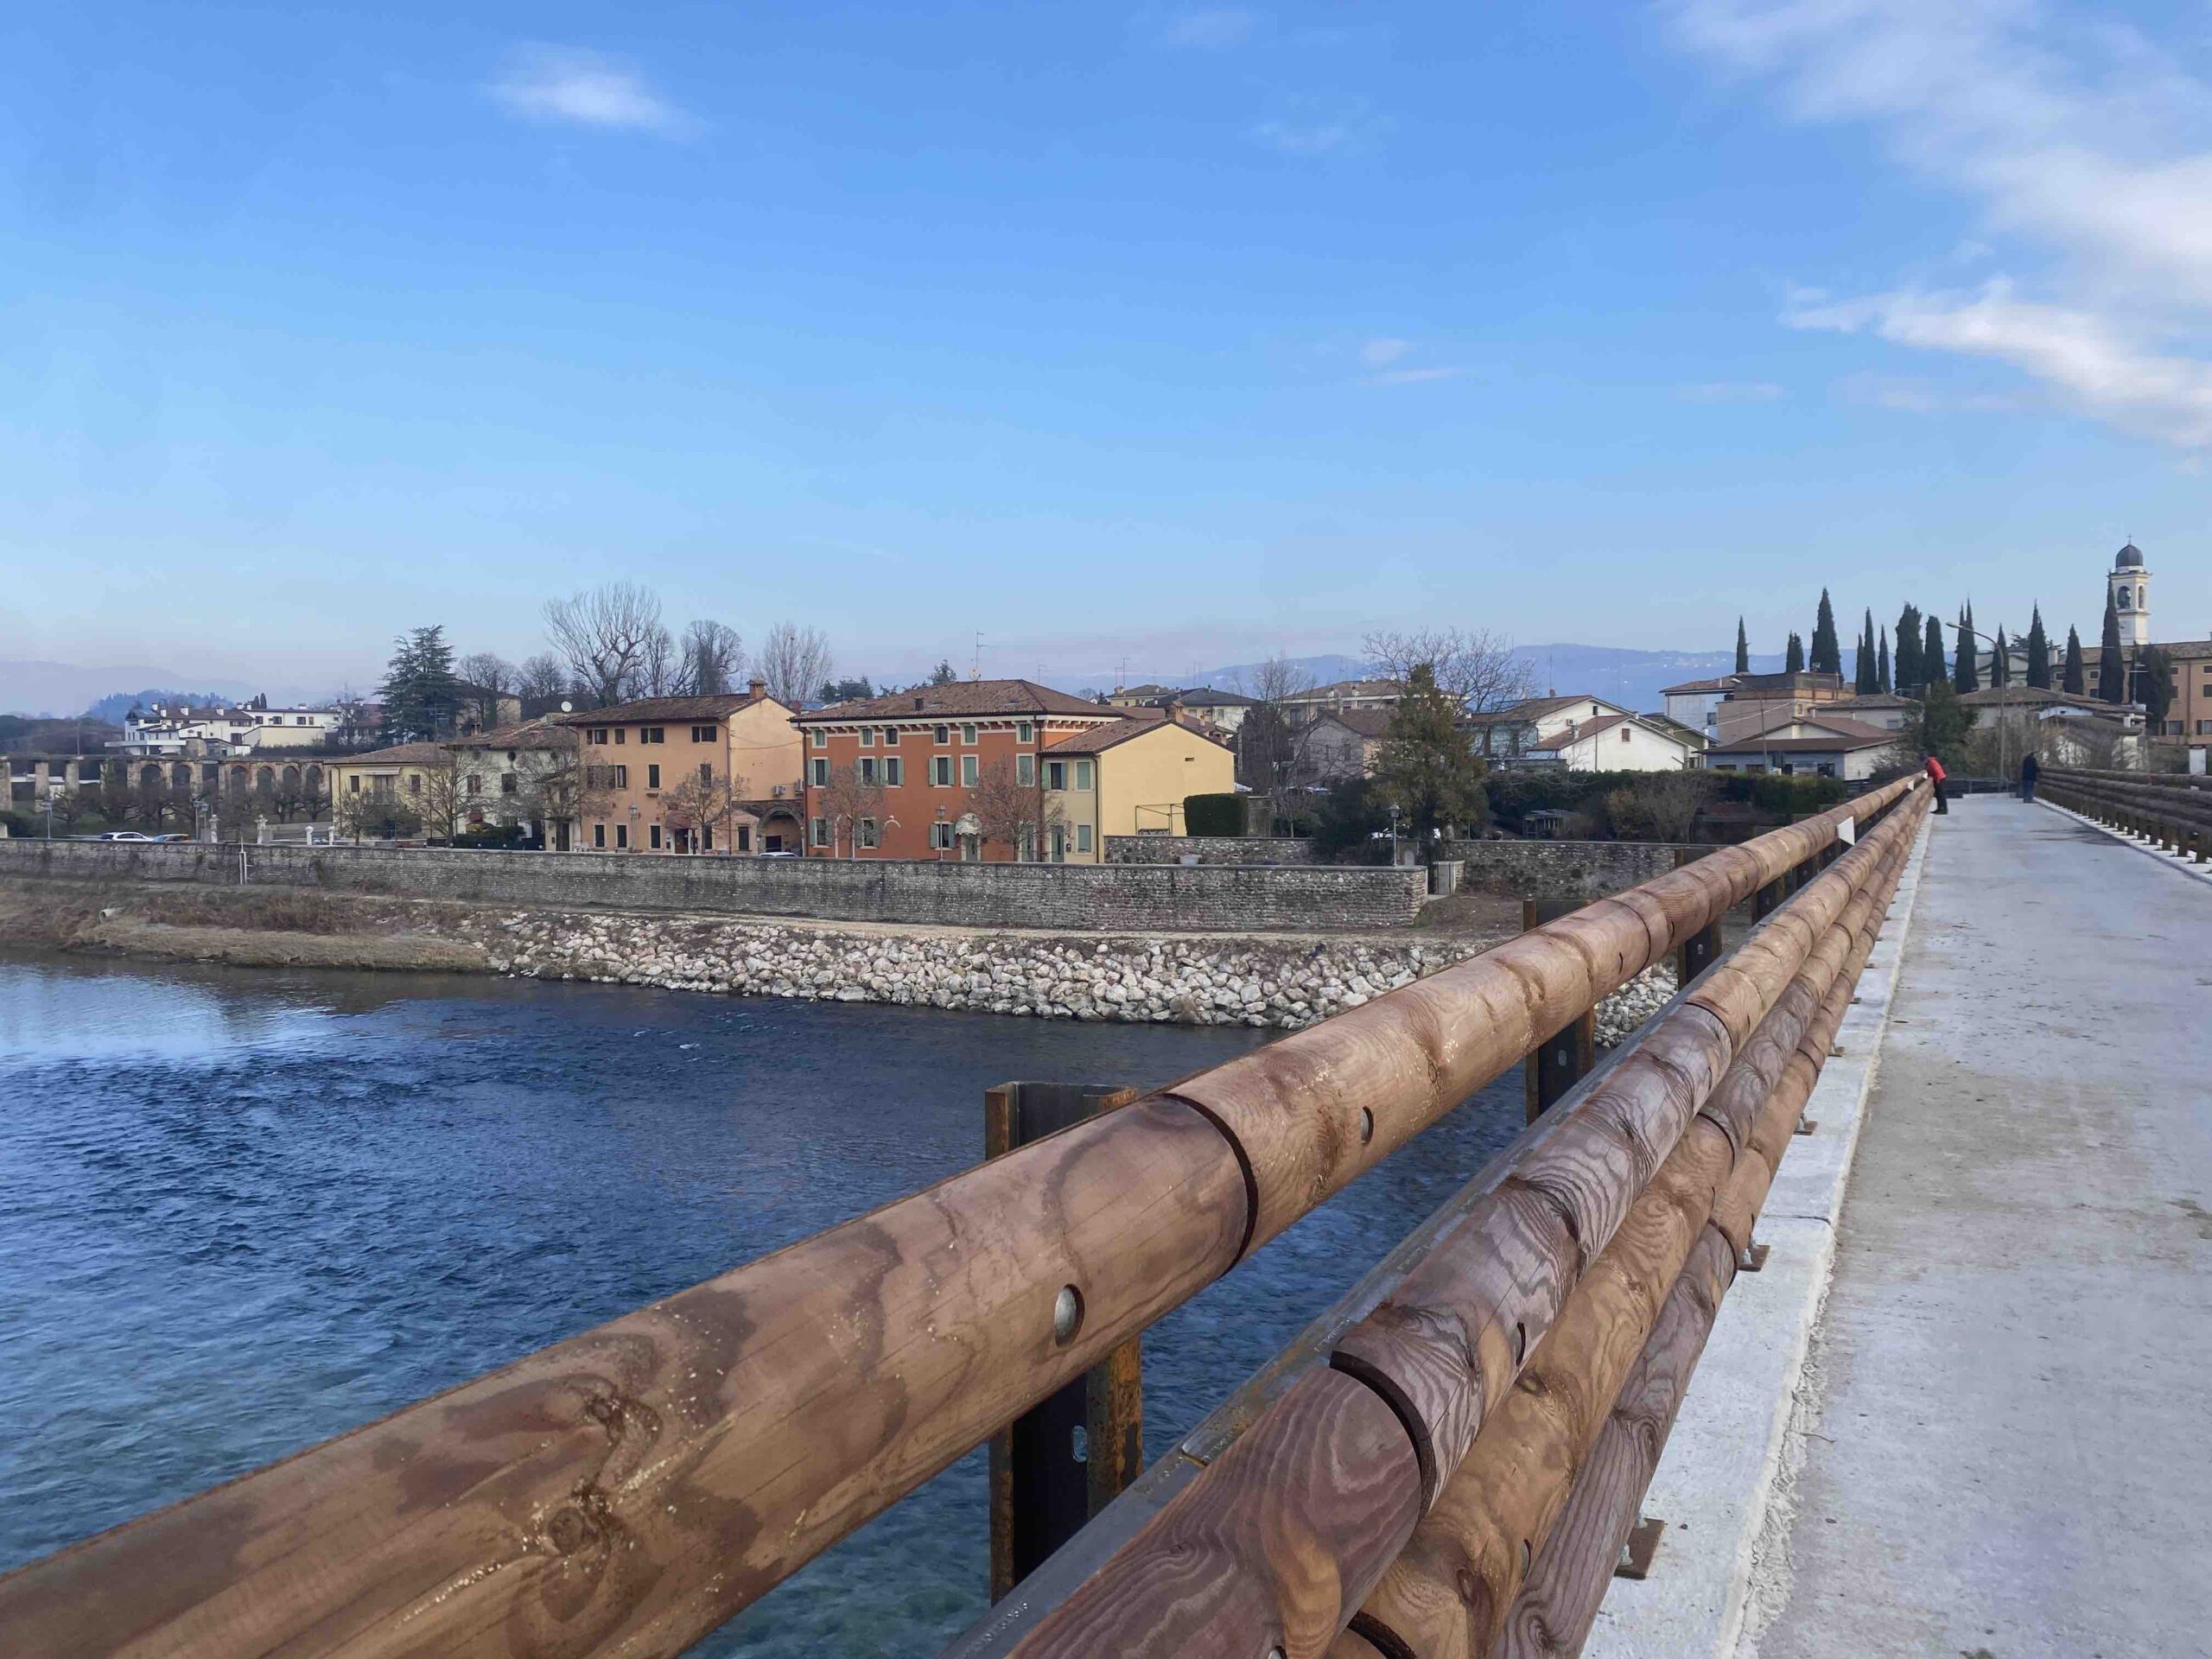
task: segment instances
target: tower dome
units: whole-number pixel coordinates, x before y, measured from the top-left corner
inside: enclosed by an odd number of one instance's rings
[[[2113,567],[2115,570],[2144,568],[2145,563],[2145,556],[2132,542],[2123,546],[2115,557]]]

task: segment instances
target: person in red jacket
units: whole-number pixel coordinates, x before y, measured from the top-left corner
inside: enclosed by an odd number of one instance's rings
[[[1935,813],[1947,815],[1948,810],[1945,785],[1948,774],[1939,760],[1931,753],[1926,760],[1925,769],[1933,790],[1935,801]]]

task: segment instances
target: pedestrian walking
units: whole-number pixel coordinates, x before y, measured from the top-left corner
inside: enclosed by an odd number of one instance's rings
[[[2031,752],[2024,758],[2020,768],[2021,787],[2021,798],[2025,802],[2032,802],[2035,798],[2035,791],[2040,772],[2039,759]]]
[[[1926,758],[1925,769],[1934,793],[1936,814],[1942,815],[1948,814],[1946,789],[1947,772],[1935,755],[1931,754]]]

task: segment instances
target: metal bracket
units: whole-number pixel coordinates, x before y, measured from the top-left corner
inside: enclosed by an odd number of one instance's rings
[[[1832,1046],[1828,1054],[1832,1058],[1845,1056],[1846,1049],[1840,1044]]]
[[[1751,1274],[1762,1271],[1770,1254],[1770,1247],[1764,1244],[1755,1243],[1748,1245],[1739,1253],[1737,1262],[1737,1271],[1740,1274]]]
[[[1818,1121],[1801,1116],[1793,1132],[1798,1136],[1809,1136],[1816,1132],[1818,1126]]]
[[[1616,1577],[1642,1581],[1649,1577],[1656,1550],[1667,1528],[1663,1519],[1653,1516],[1641,1518],[1624,1543],[1621,1559],[1615,1569]]]

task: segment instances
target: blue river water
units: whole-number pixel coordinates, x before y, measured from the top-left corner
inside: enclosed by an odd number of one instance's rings
[[[1262,1036],[1249,1030],[1067,1023],[875,1006],[779,1002],[472,977],[167,966],[24,957],[0,959],[0,1571],[353,1427],[946,1175],[980,1157],[982,1090],[1011,1078],[1157,1084],[1246,1050]],[[1147,1456],[1157,1458],[1503,1145],[1521,1119],[1517,1077],[1495,1085],[1147,1333],[1144,1357]],[[695,1654],[929,1655],[983,1611],[988,1538],[982,1453],[965,1459],[692,1649]]]

